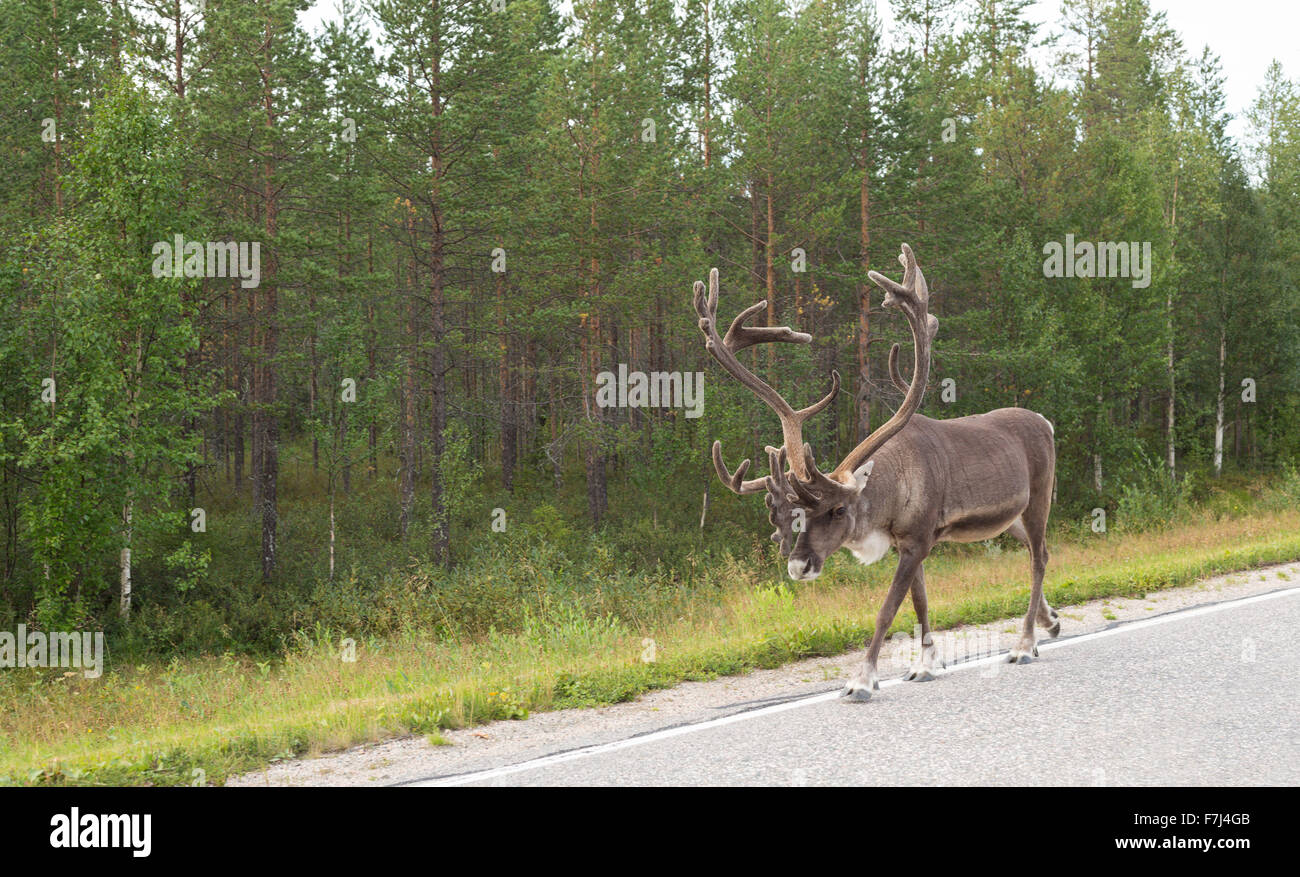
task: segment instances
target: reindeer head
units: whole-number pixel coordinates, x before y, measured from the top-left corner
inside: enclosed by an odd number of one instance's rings
[[[707,299],[703,282],[694,283],[694,305],[708,350],[726,370],[772,408],[781,420],[784,441],[782,448],[767,447],[771,474],[763,478],[744,480],[751,460],[744,460],[733,475],[722,460],[720,442],[713,442],[712,454],[718,476],[729,489],[741,495],[765,491],[770,520],[776,528],[771,537],[788,559],[788,574],[795,580],[809,580],[819,575],[826,558],[842,546],[866,539],[881,539],[872,529],[866,489],[874,462],[871,457],[906,424],[922,401],[929,370],[931,342],[937,329],[937,319],[928,313],[928,288],[910,247],[904,243],[899,259],[905,270],[901,285],[873,271],[868,276],[887,293],[882,305],[899,308],[908,320],[914,339],[914,369],[910,385],[903,384],[897,369],[898,344],[890,352],[890,376],[906,394],[899,410],[851,451],[828,475],[816,467],[811,447],[801,442],[802,423],[829,405],[839,390],[840,376],[833,370],[831,391],[815,404],[796,412],[772,387],[743,366],[735,353],[754,344],[768,342],[810,343],[811,335],[782,327],[746,327],[745,321],[766,308],[766,301],[750,306],[733,321],[724,339],[718,336],[716,327],[719,286],[717,269],[710,271]]]

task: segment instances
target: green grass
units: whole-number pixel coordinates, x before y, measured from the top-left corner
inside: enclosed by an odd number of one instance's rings
[[[344,662],[336,633],[299,634],[292,649],[270,663],[230,654],[111,667],[96,681],[46,670],[0,673],[0,777],[12,784],[219,784],[229,776],[288,758],[403,734],[420,734],[437,744],[441,730],[527,716],[530,712],[625,701],[651,689],[777,666],[802,658],[840,654],[862,645],[892,572],[893,560],[863,568],[841,552],[818,581],[804,585],[776,584],[771,570],[729,562],[712,571],[718,589],[704,589],[630,623],[613,614],[593,617],[561,603],[545,615],[528,613],[520,630],[471,637],[435,636],[417,627],[356,643],[356,662]],[[1049,601],[1059,606],[1110,596],[1139,596],[1213,575],[1300,559],[1300,513],[1280,509],[1224,520],[1211,515],[1162,531],[1098,536],[1053,544],[1046,585]],[[943,628],[1023,615],[1029,597],[1028,560],[1024,551],[955,545],[935,554],[926,566],[933,626]],[[908,631],[916,620],[909,608],[900,613],[893,628]]]

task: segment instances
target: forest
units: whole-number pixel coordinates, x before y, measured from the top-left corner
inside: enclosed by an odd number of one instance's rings
[[[838,371],[842,392],[804,430],[820,458],[839,458],[900,405],[887,358],[895,341],[911,364],[909,328],[866,276],[871,269],[897,278],[900,244],[915,249],[940,323],[922,414],[942,419],[1018,405],[1054,423],[1057,459],[1052,539],[1096,537],[1099,509],[1112,530],[1170,526],[1184,511],[1226,495],[1225,514],[1271,485],[1296,485],[1300,442],[1300,87],[1275,60],[1238,129],[1226,105],[1224,69],[1211,47],[1189,46],[1145,0],[1065,0],[1045,28],[1029,19],[1029,0],[891,0],[889,29],[871,0],[346,0],[317,28],[302,23],[307,0],[0,0],[0,521],[0,627],[105,629],[116,657],[280,652],[305,630],[374,638],[412,627],[460,637],[523,629],[547,612],[627,623],[712,587],[737,564],[772,582],[783,573],[761,501],[732,495],[716,480],[709,447],[720,439],[730,466],[780,441],[778,419],[708,357],[691,302],[692,284],[720,270],[722,320],[765,300],[760,322],[811,334],[810,345],[766,345],[745,361],[798,407],[821,399]]]

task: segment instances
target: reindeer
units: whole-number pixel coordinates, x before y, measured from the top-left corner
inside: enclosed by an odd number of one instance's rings
[[[1021,665],[1037,656],[1035,622],[1055,638],[1061,623],[1043,595],[1042,582],[1048,556],[1045,539],[1055,473],[1054,429],[1045,417],[1022,408],[1008,408],[947,420],[935,420],[915,413],[924,396],[938,319],[928,313],[928,288],[911,248],[904,242],[899,260],[905,269],[901,285],[873,270],[868,277],[886,293],[882,306],[900,309],[909,324],[915,345],[911,384],[904,384],[897,367],[899,345],[893,345],[889,358],[891,380],[906,393],[900,408],[850,452],[834,469],[824,475],[817,467],[811,447],[801,441],[802,424],[833,402],[841,383],[834,370],[830,392],[812,406],[796,411],[769,385],[741,364],[736,354],[753,344],[778,342],[810,343],[811,335],[783,327],[746,326],[746,321],[766,308],[765,300],[748,308],[734,320],[723,339],[717,334],[718,271],[710,271],[707,299],[703,282],[694,283],[694,305],[707,349],[723,368],[777,412],[783,430],[782,447],[767,447],[770,475],[745,481],[749,458],[732,474],[723,461],[720,442],[713,442],[712,455],[718,477],[739,496],[763,492],[789,577],[800,582],[818,577],[827,557],[843,546],[865,564],[876,562],[893,546],[900,555],[897,570],[878,614],[865,662],[841,692],[845,700],[867,701],[878,687],[877,659],[885,637],[908,590],[921,626],[922,646],[919,660],[904,677],[911,682],[935,680],[936,654],[929,623],[923,563],[937,541],[974,542],[1008,533],[1029,548],[1033,589],[1018,643],[1006,660]]]

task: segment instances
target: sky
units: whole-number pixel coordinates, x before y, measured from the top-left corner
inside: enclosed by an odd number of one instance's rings
[[[1151,0],[1152,10],[1165,12],[1169,25],[1182,37],[1185,51],[1196,59],[1206,45],[1221,58],[1228,109],[1235,117],[1228,131],[1239,140],[1244,139],[1246,112],[1255,99],[1271,60],[1280,61],[1287,76],[1293,80],[1300,76],[1300,48],[1296,42],[1300,30],[1300,1],[1287,0]],[[1034,9],[1039,21],[1060,21],[1060,0],[1036,3]]]
[[[1195,56],[1205,44],[1222,59],[1229,110],[1243,119],[1246,110],[1256,97],[1268,66],[1275,59],[1281,62],[1287,76],[1293,80],[1300,76],[1300,49],[1297,45],[1297,36],[1300,32],[1300,4],[1292,0],[1234,0],[1230,3],[1219,0],[1156,0],[1151,6],[1165,12],[1171,26],[1182,36],[1185,47]]]
[[[1226,81],[1227,108],[1235,117],[1228,131],[1241,141],[1245,135],[1245,113],[1256,96],[1268,66],[1274,58],[1281,62],[1287,76],[1294,80],[1300,77],[1300,48],[1296,45],[1300,31],[1300,0],[1150,0],[1152,9],[1165,12],[1168,22],[1181,36],[1188,54],[1197,58],[1206,44],[1220,57]],[[1036,0],[1030,11],[1031,17],[1040,23],[1042,35],[1059,28],[1061,0]],[[302,21],[312,31],[317,30],[321,21],[332,18],[335,0],[317,0],[315,7],[303,14]],[[892,22],[888,0],[879,0],[878,9],[882,20],[888,29]]]

